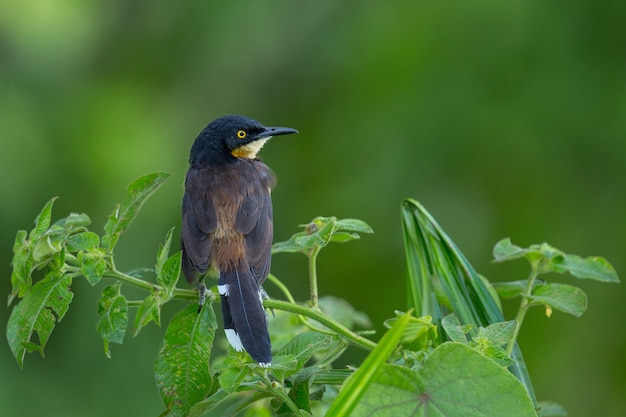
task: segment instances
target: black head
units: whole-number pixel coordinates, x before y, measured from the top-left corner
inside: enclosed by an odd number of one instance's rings
[[[191,149],[190,156],[190,163],[196,167],[204,165],[231,161],[240,158],[254,159],[266,141],[273,136],[298,133],[296,129],[280,127],[267,127],[255,120],[239,115],[227,115],[212,121],[200,134],[196,139]]]

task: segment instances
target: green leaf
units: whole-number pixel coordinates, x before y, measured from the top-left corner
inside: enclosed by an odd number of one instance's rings
[[[124,233],[137,216],[140,210],[149,197],[151,197],[170,176],[171,174],[160,172],[145,175],[135,180],[128,186],[126,197],[122,203],[117,205],[104,227],[105,233],[102,243],[107,252],[111,252],[121,234]]]
[[[29,237],[32,242],[38,239],[49,229],[51,222],[51,213],[52,207],[55,201],[59,197],[54,197],[46,203],[44,207],[35,220],[35,227],[30,233]]]
[[[538,404],[539,416],[544,417],[566,417],[568,414],[566,410],[559,404],[553,402],[545,401],[540,401]]]
[[[63,218],[55,222],[55,224],[66,229],[73,229],[87,226],[91,224],[91,220],[87,214],[83,213],[71,213],[65,218]]]
[[[537,416],[533,404],[524,387],[509,371],[499,366],[495,362],[464,344],[449,342],[441,345],[433,351],[418,370],[386,364],[378,371],[371,386],[352,414],[353,417],[368,416],[377,417],[390,416],[409,416],[484,417],[496,416],[521,417]]]
[[[14,255],[11,264],[13,268],[11,276],[12,290],[8,298],[8,305],[10,305],[15,297],[16,296],[23,297],[31,287],[32,283],[32,279],[31,275],[33,267],[33,261],[30,252],[29,242],[27,240],[27,231],[21,230],[17,232],[13,248]]]
[[[289,240],[276,243],[272,246],[272,253],[291,252],[300,252],[308,255],[313,249],[324,247],[331,241],[340,242],[345,242],[359,238],[358,233],[373,233],[372,229],[363,221],[355,219],[346,219],[338,220],[334,217],[316,217],[309,223],[304,225],[304,230],[293,235]]]
[[[160,274],[164,264],[168,260],[174,228],[171,228],[168,232],[166,236],[165,242],[159,246],[159,249],[157,255],[157,261],[155,267],[155,271],[158,276]]]
[[[100,243],[100,239],[98,235],[92,232],[87,231],[72,235],[67,238],[66,245],[69,250],[73,252],[84,251],[92,251],[98,247]]]
[[[36,350],[42,353],[52,331],[57,323],[61,321],[68,309],[73,297],[70,287],[73,279],[69,276],[60,276],[55,273],[48,273],[46,277],[36,283],[24,297],[13,309],[8,321],[6,333],[9,345],[20,367],[23,367],[23,362],[27,347],[31,350]],[[39,344],[31,340],[34,333],[38,334]]]
[[[415,309],[417,316],[432,316],[434,323],[440,324],[443,317],[454,312],[462,324],[472,324],[470,335],[474,335],[478,328],[505,321],[501,308],[491,285],[480,276],[461,251],[428,211],[415,200],[405,199],[402,206],[403,231],[407,266],[407,281],[408,307]],[[535,397],[531,382],[519,347],[514,345],[512,356],[516,363],[510,370],[524,383],[534,402]],[[518,249],[505,239],[499,243],[497,253],[498,259],[518,257]]]
[[[493,250],[494,262],[500,262],[507,261],[520,258],[525,257],[528,252],[528,249],[522,248],[511,243],[510,238],[505,238],[496,243]]]
[[[170,322],[154,365],[155,377],[161,397],[171,416],[188,416],[192,406],[206,398],[212,388],[213,382],[209,367],[209,359],[217,325],[215,316],[211,305],[206,304],[198,314],[197,304],[193,303],[177,313]]]
[[[585,293],[579,288],[564,284],[552,283],[536,286],[533,290],[532,294],[529,298],[531,299],[533,304],[542,304],[548,306],[553,309],[557,310],[579,317],[586,311],[587,305],[587,298]]]
[[[218,379],[220,387],[225,391],[230,393],[236,391],[240,386],[243,381],[250,373],[250,368],[237,363],[239,360],[232,360],[226,359],[226,363],[231,363],[239,366],[220,366],[221,371],[220,371]]]
[[[616,272],[610,263],[606,259],[599,257],[589,257],[585,258],[575,255],[565,255],[562,266],[575,277],[585,279],[591,279],[604,282],[620,282]]]
[[[441,324],[448,337],[450,341],[461,343],[468,343],[467,334],[471,330],[472,326],[467,324],[462,326],[456,314],[452,313],[442,318]]]
[[[328,348],[332,343],[334,338],[330,335],[326,335],[315,332],[306,332],[298,334],[274,354],[274,359],[272,363],[272,370],[277,379],[281,380],[286,378],[301,369],[312,356],[320,350]],[[284,369],[276,369],[281,358],[286,356],[295,358],[295,362]]]
[[[87,280],[89,284],[93,286],[99,283],[107,267],[106,262],[104,259],[104,254],[101,249],[97,248],[90,252],[80,252],[77,258],[81,266],[81,272]]]
[[[363,221],[358,219],[342,219],[336,221],[335,226],[337,230],[350,232],[365,233],[374,233],[373,229],[369,225]]]
[[[479,328],[478,332],[478,336],[486,338],[490,344],[492,344],[495,346],[500,346],[507,345],[513,337],[517,324],[517,322],[513,320],[510,321],[502,322],[492,324],[486,327]]]
[[[107,357],[111,357],[109,346],[109,342],[122,344],[128,324],[127,302],[125,298],[121,293],[121,284],[104,287],[101,297],[98,302],[98,314],[100,318],[97,324],[97,329],[103,339],[104,345],[104,350]]]
[[[167,259],[164,264],[160,268],[157,263],[158,270],[156,279],[158,284],[165,290],[165,294],[164,298],[167,300],[171,298],[176,284],[180,276],[181,270],[182,252],[180,251]]]
[[[366,358],[359,369],[350,377],[346,381],[337,397],[333,402],[327,412],[326,417],[350,416],[352,412],[362,399],[366,391],[378,373],[393,352],[396,348],[411,318],[411,314],[406,314],[400,317],[391,329],[386,332],[375,348]]]
[[[505,299],[509,299],[521,296],[525,290],[527,285],[528,280],[517,280],[519,281],[500,282],[496,282],[492,284],[495,289],[500,297]]]
[[[139,306],[137,310],[134,323],[133,336],[137,336],[143,327],[153,321],[160,327],[160,297],[154,294],[149,294]]]
[[[432,323],[432,319],[430,316],[426,316],[418,318],[411,316],[409,322],[401,339],[400,343],[405,349],[413,351],[419,351],[424,349],[431,345],[432,343],[437,341],[437,327]],[[384,322],[385,327],[391,328],[396,323],[398,319],[407,313],[396,311],[396,318],[389,319]]]

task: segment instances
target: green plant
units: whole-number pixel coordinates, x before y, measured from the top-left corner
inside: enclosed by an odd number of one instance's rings
[[[145,201],[169,178],[168,174],[154,172],[131,182],[125,199],[109,217],[101,236],[89,230],[89,216],[74,213],[52,224],[53,198],[45,205],[30,232],[18,231],[14,246],[12,284],[9,305],[19,298],[11,313],[7,327],[8,344],[21,368],[27,352],[42,352],[54,328],[67,312],[73,297],[71,286],[74,279],[82,276],[94,287],[106,279],[98,305],[99,320],[96,327],[104,342],[104,354],[111,356],[110,343],[122,344],[134,309],[133,336],[152,321],[160,325],[162,307],[174,299],[187,302],[170,320],[154,365],[155,378],[168,416],[199,416],[213,411],[228,416],[260,405],[278,415],[310,416],[413,415],[483,416],[494,415],[535,416],[537,406],[516,340],[526,309],[535,304],[577,315],[582,314],[586,300],[580,289],[537,281],[537,275],[547,272],[571,272],[574,276],[617,282],[617,276],[608,263],[600,258],[583,259],[559,252],[546,245],[521,249],[504,240],[493,250],[497,262],[526,256],[531,262],[531,275],[527,281],[496,285],[502,295],[523,297],[516,321],[505,321],[492,286],[476,272],[431,216],[417,203],[408,199],[402,207],[408,274],[408,312],[399,312],[385,323],[389,329],[377,343],[368,338],[372,332],[353,330],[370,326],[366,315],[354,310],[346,301],[328,297],[318,298],[316,261],[321,250],[332,242],[347,242],[373,230],[361,220],[316,217],[288,240],[274,245],[273,253],[289,252],[305,254],[309,261],[310,301],[297,304],[287,287],[272,274],[268,279],[283,295],[285,300],[265,300],[264,304],[275,316],[270,322],[275,354],[271,369],[260,368],[244,353],[214,349],[217,324],[212,305],[220,299],[210,290],[207,303],[198,312],[196,291],[176,287],[181,271],[181,252],[171,253],[172,229],[158,249],[154,267],[121,273],[114,263],[114,250],[118,240],[134,220]],[[357,370],[333,368],[333,363],[352,344],[370,353]],[[128,285],[145,290],[148,294],[141,300],[127,300],[123,290]],[[542,404],[541,415],[556,415],[563,410],[555,404]]]

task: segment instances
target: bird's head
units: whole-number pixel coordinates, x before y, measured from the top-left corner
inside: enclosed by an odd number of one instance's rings
[[[193,164],[224,162],[237,158],[255,159],[258,153],[265,143],[273,136],[298,133],[296,129],[283,127],[267,127],[255,120],[239,115],[227,115],[213,121],[199,134],[192,147],[189,161]]]

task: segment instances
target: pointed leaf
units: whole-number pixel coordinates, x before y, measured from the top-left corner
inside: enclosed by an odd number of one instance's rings
[[[618,283],[619,279],[615,270],[612,266],[606,259],[599,257],[589,257],[585,258],[575,255],[565,255],[562,266],[574,276],[578,278],[587,279],[591,279],[604,282],[613,282]]]
[[[155,271],[157,275],[159,275],[163,266],[168,259],[170,250],[171,244],[174,228],[171,228],[168,232],[164,243],[160,245],[157,256],[157,261],[155,267]]]
[[[209,359],[217,325],[211,304],[206,304],[198,314],[197,304],[193,303],[177,313],[170,322],[154,365],[156,382],[162,399],[171,416],[187,416],[192,406],[205,399],[210,392],[213,382],[209,368]]]
[[[165,294],[164,298],[167,299],[171,298],[175,286],[180,276],[181,270],[182,252],[180,251],[167,259],[160,269],[157,274],[157,283],[165,289]]]
[[[137,310],[134,323],[133,336],[137,336],[143,327],[150,323],[153,320],[157,326],[160,326],[160,298],[154,294],[149,294],[139,306]]]
[[[167,173],[158,172],[145,175],[132,182],[128,187],[126,197],[122,203],[116,206],[104,227],[106,235],[103,239],[103,244],[106,250],[110,252],[116,244],[120,234],[124,233],[134,220],[147,199],[153,195],[171,175]]]
[[[35,228],[31,232],[29,237],[32,242],[38,239],[49,229],[51,222],[51,213],[52,207],[57,197],[54,197],[46,203],[44,207],[35,220]]]
[[[342,220],[337,220],[335,226],[337,230],[352,232],[363,233],[374,233],[373,229],[369,225],[363,221],[358,219],[340,219]]]
[[[546,305],[554,309],[579,317],[586,311],[587,305],[587,298],[585,293],[579,288],[564,284],[552,283],[538,286],[534,288],[530,298],[534,304],[541,304]]]
[[[13,309],[8,321],[6,333],[9,345],[20,367],[22,367],[24,358],[27,348],[31,350],[36,349],[42,353],[51,333],[56,325],[65,316],[73,297],[70,287],[73,279],[69,276],[59,276],[54,273],[49,273],[45,278],[36,283],[24,297]],[[31,340],[35,332],[40,342],[37,344]]]
[[[120,293],[121,284],[117,284],[112,286],[108,286],[103,289],[101,297],[98,303],[98,314],[100,318],[97,325],[97,329],[103,339],[104,345],[104,349],[106,356],[110,358],[109,342],[122,344],[128,324],[127,302],[124,296]]]

